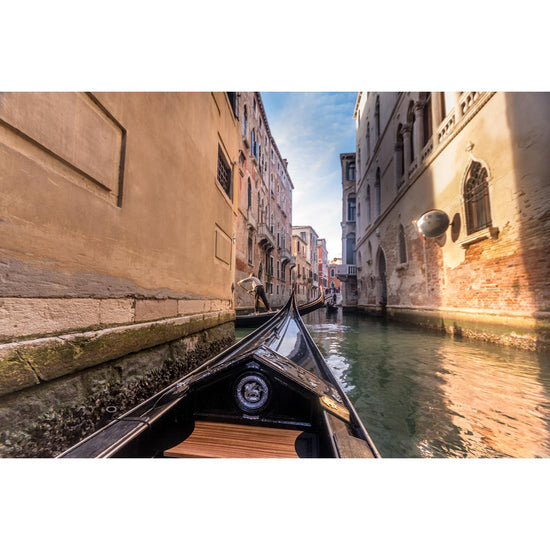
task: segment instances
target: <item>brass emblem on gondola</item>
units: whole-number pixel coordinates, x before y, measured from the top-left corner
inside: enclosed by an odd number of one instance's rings
[[[320,399],[322,405],[324,409],[338,417],[348,422],[350,421],[350,414],[347,408],[344,407],[338,403],[333,399],[327,395],[322,395]]]
[[[242,377],[237,383],[235,390],[235,396],[237,404],[242,411],[248,413],[260,412],[267,404],[269,396],[269,388],[266,380],[258,374],[249,374]]]

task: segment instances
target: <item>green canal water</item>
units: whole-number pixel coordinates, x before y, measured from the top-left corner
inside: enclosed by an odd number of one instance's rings
[[[307,327],[330,367],[337,376],[383,457],[405,458],[410,457],[514,457],[525,458],[550,457],[550,354],[541,354],[423,331],[413,327],[374,319],[355,313],[343,313],[341,307],[335,315],[321,309],[303,317]],[[238,330],[237,338],[247,332]]]

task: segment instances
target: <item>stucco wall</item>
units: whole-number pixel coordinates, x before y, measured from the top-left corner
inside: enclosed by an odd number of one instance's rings
[[[219,150],[231,168],[238,155],[238,123],[226,93],[96,93],[0,93],[0,338],[0,396],[21,391],[166,342],[177,340],[192,330],[205,330],[233,320],[231,285],[234,278],[235,209],[233,205],[235,170],[229,197],[217,180]]]
[[[2,169],[0,234],[3,262],[13,262],[3,273],[10,283],[1,290],[3,296],[39,297],[90,296],[108,298],[140,293],[144,296],[211,297],[230,299],[230,256],[224,246],[233,236],[233,209],[230,201],[216,182],[218,146],[224,148],[231,162],[237,155],[236,124],[224,94],[196,93],[97,93],[93,95],[126,132],[123,189],[111,191],[111,180],[97,176],[109,190],[103,188],[75,166],[62,162],[50,152],[48,142],[36,144],[16,130],[1,124],[0,161]],[[73,127],[66,121],[68,141],[80,140],[78,151],[88,151],[88,156],[77,166],[99,166],[97,173],[117,171],[120,149],[120,135],[114,136],[113,124],[95,129],[80,120],[81,110],[75,109]],[[84,97],[85,115],[96,106],[85,94],[25,94],[26,120],[18,126],[39,139],[48,131],[42,126],[49,121],[41,117],[45,95],[51,111],[63,110],[68,96]],[[0,106],[10,102],[14,94],[1,94]],[[113,193],[122,195],[120,208],[110,200]],[[96,155],[97,148],[110,148],[110,154]],[[59,286],[61,277],[66,283]]]
[[[358,194],[363,202],[362,213],[366,186],[373,183],[376,167],[380,166],[382,174],[382,216],[367,228],[364,215],[358,225],[358,269],[359,305],[367,309],[378,304],[380,253],[385,255],[388,300],[387,307],[396,311],[439,312],[456,319],[459,312],[475,320],[502,325],[498,318],[506,320],[512,330],[531,327],[533,341],[547,338],[545,326],[550,312],[550,263],[547,252],[550,226],[550,170],[544,158],[550,142],[550,93],[495,93],[481,97],[481,106],[471,117],[459,124],[448,141],[436,147],[411,175],[408,186],[398,189],[393,165],[394,159],[395,127],[406,114],[407,96],[395,107],[386,140],[381,143],[368,173],[361,178]],[[462,192],[463,178],[471,161],[478,161],[488,168],[493,234],[476,242],[468,242]],[[441,209],[453,220],[458,214],[461,224],[449,228],[441,240],[421,239],[412,224],[425,211],[432,208]],[[400,224],[404,226],[408,260],[402,264],[399,259],[398,234]],[[369,255],[368,242],[372,251]]]

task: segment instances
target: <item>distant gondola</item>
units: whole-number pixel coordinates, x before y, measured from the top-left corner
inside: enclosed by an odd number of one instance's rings
[[[223,352],[63,453],[59,457],[196,457],[200,458],[355,457],[380,457],[379,453],[338,381],[330,370],[302,321],[292,294],[287,304],[267,323]]]
[[[335,294],[331,294],[326,300],[327,313],[336,313],[338,310],[338,308],[336,300],[336,296]]]
[[[240,315],[236,316],[235,323],[235,328],[255,328],[260,326],[276,315],[277,311],[272,312],[268,312],[256,314]],[[325,298],[323,289],[321,289],[319,296],[313,300],[304,304],[297,306],[301,316],[304,315],[324,306],[325,304]]]

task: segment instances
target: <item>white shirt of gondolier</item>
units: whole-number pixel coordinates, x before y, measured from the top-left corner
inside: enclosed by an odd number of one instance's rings
[[[255,290],[257,286],[263,286],[263,284],[258,278],[254,276],[250,276],[239,281],[238,284],[241,285],[242,283],[246,283],[250,282],[251,286],[251,290]]]

